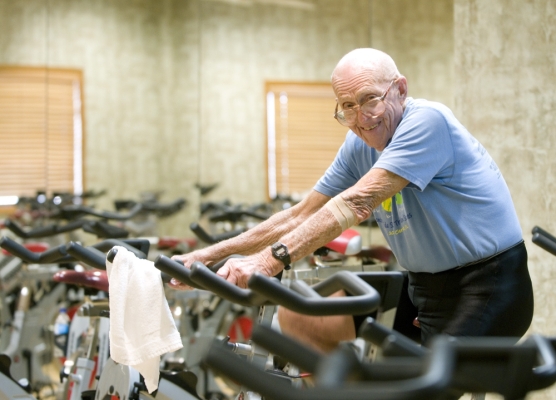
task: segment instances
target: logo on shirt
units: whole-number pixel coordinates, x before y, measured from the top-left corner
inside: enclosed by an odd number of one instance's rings
[[[403,198],[401,194],[402,193],[398,193],[393,197],[388,199],[382,202],[382,208],[387,212],[392,212],[392,205],[394,201],[396,203],[395,204],[399,206],[403,204]]]
[[[412,214],[406,212],[401,192],[382,202],[381,207],[385,211],[383,219],[375,214],[375,220],[388,232],[387,236],[395,236],[409,229],[408,220],[412,218]],[[395,204],[397,218],[394,218],[392,212]]]

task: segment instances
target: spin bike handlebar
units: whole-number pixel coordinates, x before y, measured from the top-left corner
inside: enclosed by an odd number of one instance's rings
[[[533,236],[532,239],[533,243],[534,243],[548,252],[556,256],[556,237],[549,233],[543,229],[537,226],[535,226],[532,231]]]
[[[146,201],[140,202],[136,201],[132,200],[119,200],[115,201],[115,206],[118,211],[127,208],[131,208],[137,204],[140,203],[143,211],[151,212],[155,213],[160,216],[168,216],[172,214],[181,210],[188,202],[183,198],[179,198],[169,203],[160,203],[157,201]]]
[[[225,263],[226,259],[218,263],[210,269],[200,262],[194,262],[190,269],[185,267],[182,263],[160,254],[155,260],[154,264],[158,269],[185,284],[198,289],[210,291],[231,302],[246,306],[260,306],[268,302],[266,300],[249,289],[242,289],[230,283],[213,272],[219,269]]]
[[[237,236],[242,233],[246,231],[246,229],[238,229],[223,233],[215,235],[210,234],[197,223],[190,223],[190,228],[200,240],[208,244],[214,244],[227,239]]]
[[[102,251],[107,251],[115,246],[122,246],[133,252],[138,258],[146,258],[150,244],[147,239],[118,240],[112,239],[108,239],[88,247],[84,247],[76,242],[70,242],[66,244],[54,247],[43,252],[32,252],[22,245],[7,237],[2,237],[0,240],[0,246],[9,252],[13,255],[18,257],[27,263],[42,264],[70,262],[78,260],[86,263],[98,269],[105,269],[105,255]]]
[[[11,254],[19,258],[27,263],[41,264],[45,264],[57,262],[62,259],[66,258],[67,254],[65,251],[65,246],[63,245],[52,248],[42,252],[33,252],[21,244],[5,236],[0,239],[0,247],[6,250]]]
[[[58,213],[60,217],[67,219],[73,219],[78,217],[82,215],[89,215],[108,220],[127,220],[132,218],[138,214],[139,212],[143,210],[143,206],[141,203],[137,203],[126,213],[113,212],[107,211],[97,211],[90,207],[84,206],[73,206],[75,205],[64,206],[60,208]]]
[[[159,256],[153,264],[162,271],[188,285],[197,288],[211,291],[223,298],[232,302],[247,306],[258,306],[266,304],[274,304],[281,305],[294,311],[310,315],[339,315],[344,314],[353,315],[369,313],[374,311],[380,306],[380,296],[376,290],[356,275],[346,271],[341,271],[311,287],[298,281],[289,289],[284,286],[275,278],[269,278],[259,273],[252,275],[248,282],[250,289],[243,289],[232,284],[214,273],[227,259],[210,268],[197,261],[192,264],[190,269],[184,267],[181,263],[164,256]],[[321,296],[327,296],[341,289],[348,291],[353,296],[326,298]]]
[[[4,226],[19,237],[25,239],[37,238],[41,238],[51,236],[76,230],[82,228],[87,221],[85,220],[78,220],[70,222],[64,225],[53,224],[46,226],[34,228],[28,231],[26,231],[19,225],[15,222],[7,218],[4,222]]]
[[[390,358],[388,363],[362,363],[351,358],[357,358],[351,348],[340,350],[340,354],[330,357],[332,355],[324,355],[302,344],[298,341],[271,328],[263,325],[255,325],[251,335],[251,340],[268,351],[297,366],[304,371],[319,375],[319,381],[340,381],[347,376],[355,373],[359,380],[389,381],[416,377],[422,374],[424,358],[410,358],[406,357],[398,358]],[[327,371],[331,363],[334,367]]]
[[[222,344],[216,343],[211,346],[204,360],[211,368],[248,387],[268,399],[321,400],[334,400],[342,398],[348,398],[352,400],[367,400],[372,398],[376,400],[427,399],[434,398],[447,389],[455,368],[456,358],[455,351],[448,338],[439,336],[433,342],[429,353],[419,376],[396,380],[395,385],[390,382],[364,381],[338,385],[334,382],[317,387],[299,390],[283,379],[274,377],[225,349]]]
[[[231,207],[216,212],[208,218],[212,222],[223,222],[227,221],[236,222],[240,221],[244,217],[251,217],[262,221],[268,219],[269,217],[268,215],[259,213],[255,211],[235,208]]]
[[[505,398],[524,398],[528,392],[547,388],[556,382],[556,367],[554,351],[555,340],[538,335],[533,335],[520,344],[515,344],[513,340],[503,340],[496,338],[471,338],[461,341],[441,335],[434,338],[424,357],[416,358],[393,358],[388,357],[375,363],[367,363],[357,360],[352,351],[337,350],[329,355],[314,356],[309,368],[315,370],[316,384],[314,388],[299,390],[283,380],[268,374],[223,348],[221,343],[215,342],[205,358],[206,364],[213,369],[250,388],[266,398],[272,399],[329,400],[341,398],[386,400],[443,398],[451,389],[459,392],[480,391],[501,393]],[[353,376],[353,372],[360,372],[355,382],[347,382],[348,377]],[[374,374],[381,371],[380,376]]]
[[[537,352],[539,361],[539,366],[535,367],[529,380],[529,386],[530,390],[538,390],[546,388],[552,385],[556,380],[556,356],[555,352],[556,348],[556,338],[547,338],[537,334],[534,334],[527,338],[525,342],[529,341],[533,342],[537,348]]]
[[[377,310],[381,302],[380,294],[371,286],[355,274],[348,271],[340,271],[311,287],[302,280],[293,281],[289,289],[276,280],[258,273],[253,274],[248,281],[249,287],[275,304],[283,306],[293,311],[308,315],[359,315],[369,313]],[[325,297],[342,289],[352,295],[343,297]]]

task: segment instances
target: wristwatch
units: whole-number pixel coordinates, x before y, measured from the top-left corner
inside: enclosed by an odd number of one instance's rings
[[[271,245],[272,256],[283,263],[285,267],[285,270],[289,270],[291,267],[291,259],[286,245],[280,242],[275,243]]]

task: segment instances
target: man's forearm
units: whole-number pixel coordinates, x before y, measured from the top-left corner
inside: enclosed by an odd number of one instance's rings
[[[256,253],[273,243],[295,226],[296,219],[291,215],[291,211],[289,209],[278,213],[238,236],[232,238],[218,243],[210,247],[211,253],[218,257],[224,258],[232,254],[237,254],[248,255]]]
[[[305,200],[293,207],[282,211],[273,215],[268,219],[238,236],[216,244],[206,249],[212,262],[216,262],[233,254],[249,255],[257,253],[279,240],[283,236],[292,231],[318,210],[328,201],[329,197],[313,191]]]
[[[283,241],[288,247],[292,261],[296,261],[310,254],[319,248],[324,246],[342,233],[342,229],[339,223],[331,211],[324,207],[310,217],[302,224],[282,238]]]

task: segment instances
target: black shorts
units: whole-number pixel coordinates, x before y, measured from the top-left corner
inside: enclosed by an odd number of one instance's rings
[[[427,342],[433,335],[442,333],[454,336],[503,336],[520,338],[527,330],[532,320],[534,304],[532,285],[527,264],[527,254],[525,243],[521,243],[498,255],[473,265],[434,274],[409,272],[409,297],[417,309],[423,343]]]
[[[475,264],[434,274],[408,272],[408,291],[402,294],[393,328],[408,336],[414,336],[417,329],[411,325],[417,314],[420,325],[420,335],[422,343],[426,344],[431,337],[437,334],[446,334],[454,336],[502,336],[520,338],[527,330],[532,320],[534,304],[532,285],[527,264],[526,245],[522,242],[496,256]],[[367,316],[358,316],[353,318],[357,329]]]

